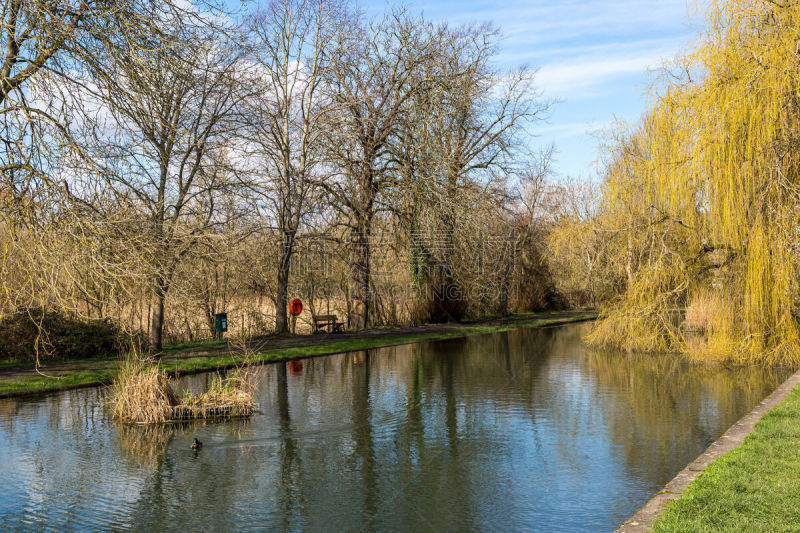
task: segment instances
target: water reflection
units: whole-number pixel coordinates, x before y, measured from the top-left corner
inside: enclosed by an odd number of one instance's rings
[[[281,493],[280,497],[281,523],[282,529],[288,530],[291,522],[293,507],[298,504],[303,506],[304,500],[302,492],[299,488],[301,484],[300,478],[301,466],[298,453],[298,446],[292,434],[288,391],[287,362],[281,362],[276,364],[276,400],[280,434],[280,441],[278,454],[280,465],[280,483]]]
[[[353,353],[304,361],[303,368],[285,363],[264,366],[258,400],[262,412],[248,421],[141,428],[110,423],[103,406],[103,389],[71,391],[34,400],[0,400],[0,461],[6,473],[0,480],[0,522],[11,529],[152,529],[257,527],[287,530],[451,530],[474,529],[609,530],[639,507],[648,497],[787,376],[788,370],[693,368],[673,357],[594,352],[580,346],[581,325],[543,330],[527,330]],[[208,374],[184,380],[183,388],[207,388]],[[204,442],[204,450],[194,454],[188,446],[195,435]]]
[[[118,423],[114,423],[118,438],[119,447],[122,455],[130,458],[142,466],[157,469],[164,460],[169,445],[179,428],[176,424],[164,425],[133,425]]]

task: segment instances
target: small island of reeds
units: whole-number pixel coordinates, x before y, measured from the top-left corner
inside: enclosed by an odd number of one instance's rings
[[[111,387],[110,404],[111,412],[116,419],[129,423],[150,424],[201,419],[242,417],[249,416],[255,411],[254,394],[255,382],[252,374],[246,365],[241,366],[225,377],[217,376],[213,379],[209,390],[200,394],[185,393],[179,396],[173,388],[167,373],[155,361],[132,358],[123,363],[118,376]]]

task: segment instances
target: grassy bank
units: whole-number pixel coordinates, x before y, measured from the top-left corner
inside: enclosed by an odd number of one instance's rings
[[[553,317],[551,313],[533,314],[517,316],[499,323],[492,322],[406,329],[395,333],[390,328],[377,333],[373,330],[360,335],[347,334],[346,338],[306,336],[298,338],[288,346],[286,338],[266,339],[253,342],[250,347],[253,352],[251,360],[258,363],[368,349],[428,340],[437,340],[504,331],[524,327],[538,327],[594,318],[595,312],[573,312]],[[43,375],[32,369],[0,370],[0,397],[23,395],[110,383],[117,375],[119,362],[115,360],[93,360],[59,363],[56,370],[43,369]],[[218,348],[225,345],[217,341],[213,343],[202,341],[194,345],[187,344],[165,351],[161,367],[172,373],[187,374],[233,366],[238,362],[238,356],[223,349],[209,352],[209,348]]]
[[[671,503],[655,526],[654,531],[664,532],[745,531],[800,531],[800,461],[800,387],[796,387],[782,403],[764,415],[742,445],[715,461],[692,482],[680,498]]]
[[[54,376],[34,374],[30,376],[7,378],[0,378],[0,398],[54,391],[64,390],[92,385],[109,384],[117,375],[116,369],[110,370],[99,370],[92,370],[78,371],[55,377]]]

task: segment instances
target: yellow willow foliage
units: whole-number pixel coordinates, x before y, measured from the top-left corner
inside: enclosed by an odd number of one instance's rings
[[[610,303],[588,340],[596,344],[634,349],[682,350],[698,358],[800,364],[800,332],[798,328],[800,245],[798,226],[800,203],[800,2],[774,2],[767,0],[734,0],[710,3],[707,28],[695,49],[681,60],[686,73],[661,94],[636,129],[613,147],[607,171],[605,196],[610,209],[629,212],[628,225],[616,238],[628,240],[627,256],[615,259],[628,270],[628,287],[621,297]],[[673,312],[703,302],[712,301],[717,308],[709,316],[700,344],[688,336],[678,320],[672,320]]]
[[[622,300],[602,312],[600,319],[589,336],[589,340],[594,344],[601,347],[616,347],[628,350],[645,351],[667,351],[672,349],[680,342],[676,321],[676,303],[687,290],[691,282],[685,265],[677,255],[665,255],[649,265],[644,265],[635,277],[632,284]]]

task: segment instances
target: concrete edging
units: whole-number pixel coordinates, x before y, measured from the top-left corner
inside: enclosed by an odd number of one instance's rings
[[[691,482],[713,461],[741,445],[763,415],[784,400],[795,386],[800,384],[800,369],[780,385],[768,396],[752,410],[732,426],[718,439],[714,442],[699,456],[681,471],[633,515],[617,529],[615,533],[630,533],[650,531],[665,509],[670,502],[679,498]]]

